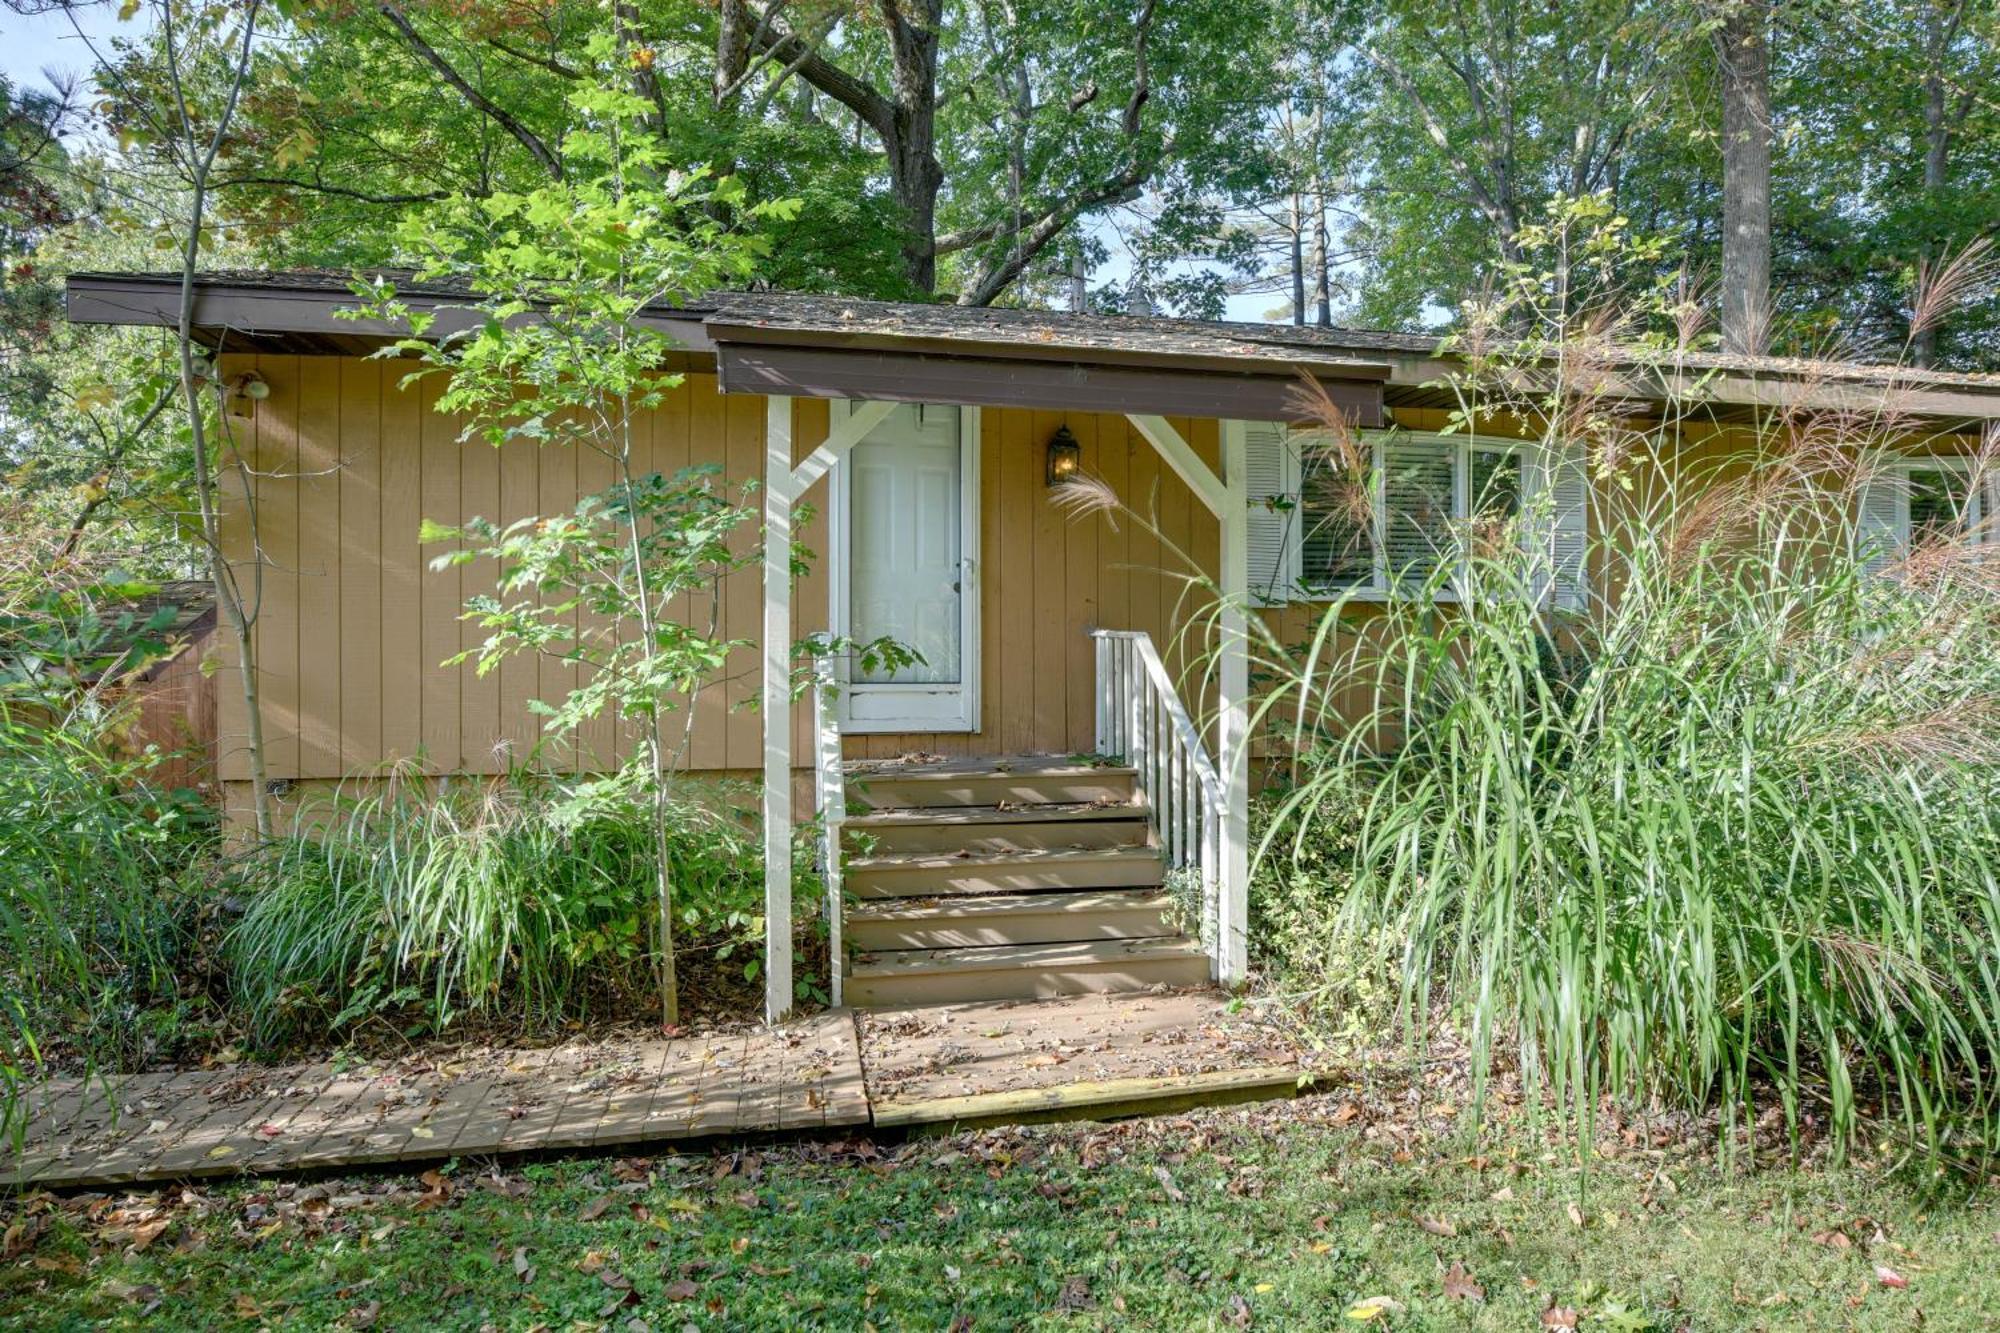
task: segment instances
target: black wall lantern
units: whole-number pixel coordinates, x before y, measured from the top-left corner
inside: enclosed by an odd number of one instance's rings
[[[1055,487],[1075,478],[1080,474],[1080,446],[1065,424],[1058,429],[1048,444],[1046,459],[1046,484],[1050,487]]]

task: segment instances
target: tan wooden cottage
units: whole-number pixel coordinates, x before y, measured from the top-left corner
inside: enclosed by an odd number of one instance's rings
[[[1383,591],[1397,536],[1385,528],[1358,556],[1315,542],[1301,461],[1284,436],[1300,376],[1310,376],[1365,430],[1395,425],[1391,474],[1417,477],[1438,523],[1450,522],[1491,486],[1551,494],[1549,598],[1582,603],[1588,480],[1573,460],[1531,458],[1506,438],[1447,436],[1434,338],[1358,331],[895,304],[779,294],[725,294],[654,318],[680,344],[685,383],[647,423],[654,468],[716,463],[731,482],[761,481],[766,559],[727,588],[724,633],[760,643],[695,702],[692,769],[762,777],[771,1018],[791,1005],[791,837],[809,801],[826,816],[837,983],[849,1003],[931,1001],[1239,980],[1244,976],[1250,757],[1243,610],[1298,623],[1331,591]],[[558,449],[459,444],[457,423],[431,410],[436,384],[403,393],[397,365],[366,358],[392,331],[334,317],[355,304],[343,275],[213,274],[200,279],[194,321],[228,377],[254,370],[270,391],[231,424],[253,461],[264,596],[256,629],[270,780],[288,791],[366,774],[415,756],[436,774],[502,774],[538,740],[529,699],[562,697],[573,683],[559,665],[514,658],[484,678],[439,664],[484,636],[459,618],[480,567],[430,572],[418,524],[558,512],[611,483],[607,463]],[[1709,363],[1707,392],[1724,416],[1813,394],[1836,406],[1881,395],[1886,371],[1837,371],[1739,359]],[[814,704],[788,707],[789,645],[824,628],[914,643],[924,663],[880,678],[841,679]],[[1953,453],[2000,415],[2000,378],[1937,374],[1897,384],[1900,404],[1935,424],[1947,457],[1914,463],[1950,481]],[[78,322],[173,326],[179,276],[101,274],[70,279],[69,316]],[[1159,532],[1068,517],[1050,502],[1050,481],[1075,467],[1157,514]],[[1180,550],[1237,599],[1220,617],[1213,672],[1192,674]],[[233,819],[249,807],[241,695],[221,690],[220,767]],[[1171,926],[1163,884],[1176,871],[1202,885],[1198,939]],[[251,561],[242,493],[228,496],[231,557]],[[451,289],[403,287],[405,300],[457,320]],[[613,750],[608,720],[570,758],[582,768]],[[794,536],[821,555],[808,577],[785,578]],[[1907,493],[1872,517],[1892,534],[1911,525]]]

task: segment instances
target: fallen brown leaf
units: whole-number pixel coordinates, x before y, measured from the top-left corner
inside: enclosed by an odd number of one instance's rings
[[[134,1251],[142,1251],[149,1247],[167,1228],[171,1224],[169,1219],[162,1218],[158,1220],[133,1227],[130,1236],[130,1249]]]
[[[1417,1216],[1413,1219],[1420,1229],[1430,1234],[1442,1237],[1455,1237],[1457,1234],[1455,1226],[1443,1218],[1423,1216]]]
[[[1550,1305],[1543,1310],[1540,1321],[1544,1327],[1572,1329],[1577,1328],[1579,1323],[1578,1311],[1570,1307]]]
[[[1170,1174],[1165,1167],[1156,1165],[1153,1169],[1156,1178],[1171,1201],[1178,1203],[1185,1203],[1188,1197],[1174,1182]]]
[[[1462,1261],[1455,1260],[1443,1278],[1443,1290],[1448,1298],[1456,1300],[1468,1300],[1476,1303],[1485,1301],[1485,1290],[1464,1267]]]
[[[11,1260],[33,1247],[47,1226],[46,1217],[38,1215],[19,1219],[11,1224],[0,1238],[0,1260]]]
[[[579,1212],[579,1221],[591,1221],[596,1219],[619,1200],[620,1196],[614,1192],[608,1192],[591,1199]]]
[[[1876,1279],[1882,1286],[1893,1289],[1906,1289],[1909,1285],[1909,1280],[1896,1271],[1886,1266],[1878,1265],[1874,1269]]]

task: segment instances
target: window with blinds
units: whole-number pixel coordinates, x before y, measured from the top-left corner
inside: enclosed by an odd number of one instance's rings
[[[1262,602],[1405,592],[1436,582],[1442,595],[1453,596],[1458,573],[1480,542],[1508,533],[1541,552],[1539,594],[1569,608],[1582,605],[1588,480],[1582,465],[1542,466],[1524,443],[1399,432],[1371,433],[1369,475],[1359,478],[1272,423],[1243,423],[1250,490],[1251,588]],[[1519,521],[1546,490],[1548,502],[1532,509],[1534,522]]]
[[[1862,490],[1856,534],[1857,546],[1871,572],[1884,572],[1909,553],[1928,542],[1956,539],[1968,533],[1983,541],[2000,540],[1992,516],[2000,506],[2000,477],[1988,476],[1977,486],[1969,461],[1955,458],[1900,459],[1884,465]]]
[[[1375,578],[1375,505],[1368,478],[1358,478],[1320,458],[1302,461],[1300,485],[1300,583],[1307,588],[1348,590],[1373,586]]]

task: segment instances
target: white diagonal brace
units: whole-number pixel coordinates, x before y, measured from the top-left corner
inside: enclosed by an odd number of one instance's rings
[[[1223,481],[1208,467],[1173,425],[1160,415],[1127,414],[1130,421],[1216,518],[1224,518],[1228,511],[1228,493]]]
[[[894,410],[896,403],[876,400],[856,403],[847,417],[830,431],[825,441],[803,462],[794,469],[792,475],[795,495],[801,495]]]

